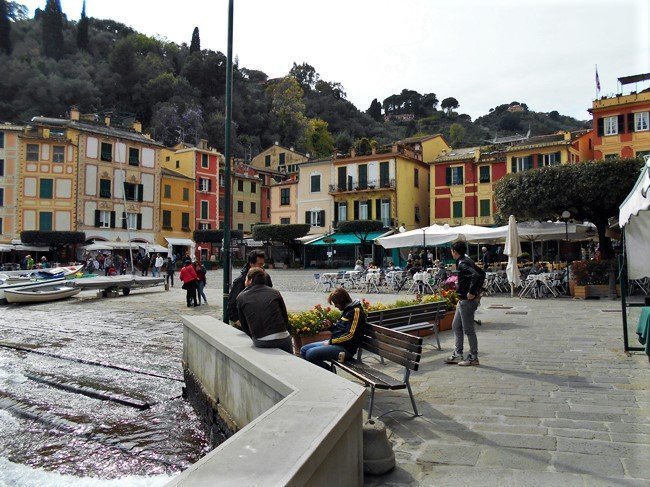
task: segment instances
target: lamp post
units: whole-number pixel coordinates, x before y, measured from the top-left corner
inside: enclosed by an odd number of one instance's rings
[[[568,240],[568,222],[571,215],[569,211],[568,210],[564,210],[561,215],[561,220],[564,221],[565,225],[565,258],[567,270],[568,273],[569,260],[568,257],[568,250],[567,250],[569,238]]]

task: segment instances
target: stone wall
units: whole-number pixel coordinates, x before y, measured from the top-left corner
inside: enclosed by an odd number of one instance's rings
[[[183,360],[187,389],[186,394],[209,429],[213,443],[229,438],[168,485],[308,485],[312,486],[327,485],[354,486],[363,484],[362,413],[365,389],[280,350],[254,348],[249,337],[214,318],[205,316],[185,317]]]

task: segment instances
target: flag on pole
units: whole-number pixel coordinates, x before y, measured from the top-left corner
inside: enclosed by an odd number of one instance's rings
[[[601,88],[598,72],[597,68],[597,64],[596,66],[595,73],[595,79],[597,92],[600,92]]]

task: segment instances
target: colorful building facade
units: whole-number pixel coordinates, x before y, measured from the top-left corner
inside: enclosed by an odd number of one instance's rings
[[[270,170],[288,174],[297,173],[299,165],[305,162],[310,158],[306,155],[296,151],[292,148],[287,148],[276,143],[251,159],[250,165],[262,169]]]
[[[319,234],[331,232],[334,219],[333,212],[333,199],[329,192],[329,188],[332,183],[332,159],[327,159],[305,162],[299,166],[299,173],[297,191],[297,202],[296,207],[297,223],[310,223],[310,234]]]
[[[270,189],[271,199],[271,224],[293,224],[298,223],[297,205],[298,191],[298,181],[295,177],[272,185]]]
[[[44,231],[73,231],[78,229],[77,205],[78,181],[77,173],[78,163],[77,141],[69,133],[65,120],[37,117],[27,126],[19,136],[20,158],[18,185],[18,232],[31,230]]]
[[[160,212],[161,230],[156,239],[157,243],[164,246],[172,245],[172,251],[176,254],[184,255],[186,249],[177,249],[177,242],[191,242],[194,222],[195,222],[195,179],[186,175],[163,167],[161,173],[161,184],[162,192],[160,200]]]
[[[24,127],[11,124],[0,124],[0,243],[9,243],[14,239],[19,239],[18,214],[18,199],[20,168],[20,135]]]
[[[232,193],[232,228],[243,231],[247,233],[252,231],[253,226],[262,222],[261,215],[263,210],[261,205],[262,187],[262,181],[254,167],[249,166],[242,164],[238,164],[232,173],[233,178]]]
[[[593,147],[595,159],[604,159],[610,157],[632,158],[650,154],[650,88],[640,92],[599,99],[594,101],[591,109],[589,110],[593,117]]]

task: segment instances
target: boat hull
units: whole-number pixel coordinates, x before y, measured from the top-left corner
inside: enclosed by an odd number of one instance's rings
[[[19,304],[49,302],[68,298],[80,293],[81,289],[67,286],[61,285],[59,286],[24,289],[10,290],[5,292],[5,298],[10,303],[21,303]]]
[[[58,277],[42,281],[37,281],[31,280],[21,281],[23,280],[17,281],[10,280],[5,284],[0,286],[0,300],[6,299],[5,293],[9,291],[18,290],[23,290],[42,287],[48,287],[54,284],[59,284],[64,282],[66,280],[62,277]]]

